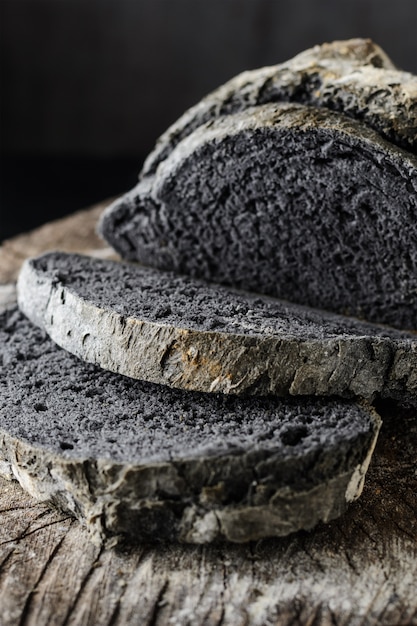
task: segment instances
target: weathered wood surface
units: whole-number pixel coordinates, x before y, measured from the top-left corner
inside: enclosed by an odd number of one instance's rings
[[[39,254],[49,250],[57,250],[92,254],[105,257],[115,254],[96,234],[95,229],[98,218],[109,202],[102,202],[89,209],[80,211],[69,216],[46,224],[32,231],[4,241],[0,246],[0,285],[11,283],[16,280],[19,269],[25,258]]]
[[[301,532],[282,540],[270,540],[244,546],[190,547],[178,546],[147,546],[128,547],[123,551],[101,550],[91,543],[86,532],[77,522],[34,501],[22,491],[18,484],[0,480],[0,626],[29,625],[161,625],[308,625],[403,626],[417,624],[417,423],[415,411],[401,412],[394,406],[385,406],[383,428],[361,499],[352,505],[344,517],[326,526],[322,525],[312,532]],[[15,264],[4,265],[4,246],[0,248],[0,282],[7,283],[26,252],[21,238],[7,244],[7,250],[17,250]],[[91,231],[90,238],[86,237],[71,249],[82,251],[96,249]],[[54,247],[53,234],[46,247],[37,247],[37,237],[28,237],[33,243],[27,255]],[[67,228],[61,221],[54,226],[58,231]],[[74,220],[87,220],[85,212]],[[3,294],[12,293],[3,287]]]

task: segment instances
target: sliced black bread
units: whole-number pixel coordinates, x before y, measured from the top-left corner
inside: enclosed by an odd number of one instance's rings
[[[369,407],[341,400],[276,400],[183,392],[122,377],[87,364],[61,349],[17,310],[13,309],[0,314],[0,473],[10,478],[15,478],[35,497],[53,504],[83,520],[97,541],[109,537],[156,541],[169,540],[197,543],[225,540],[241,542],[264,537],[285,535],[302,528],[311,528],[320,520],[328,520],[342,513],[348,503],[359,495],[380,423],[379,417]]]
[[[26,261],[19,278],[18,295],[20,308],[33,322],[44,329],[57,344],[83,359],[109,370],[135,378],[186,389],[230,394],[321,395],[356,395],[371,399],[376,395],[417,402],[417,336],[288,303],[211,284],[187,277],[122,263],[57,252]]]
[[[181,142],[159,166],[155,176],[145,179],[104,213],[101,223],[102,234],[123,257],[157,268],[170,270],[290,300],[299,303],[405,329],[417,329],[417,158],[383,139],[374,131],[338,113],[296,104],[269,104],[224,117],[200,127]]]
[[[345,41],[336,41],[308,49],[287,62],[278,65],[245,72],[237,76],[211,93],[196,105],[184,113],[161,137],[146,161],[141,176],[153,175],[161,161],[165,159],[176,145],[199,126],[216,118],[238,112],[250,107],[273,102],[294,102],[335,110],[362,121],[392,142],[417,154],[417,80],[414,75],[398,70],[380,47],[368,39],[353,39]]]

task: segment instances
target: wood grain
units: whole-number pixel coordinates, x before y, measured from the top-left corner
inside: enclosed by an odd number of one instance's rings
[[[1,525],[0,530],[0,602],[3,626],[54,624],[157,625],[232,624],[321,625],[325,624],[392,625],[417,624],[416,582],[417,578],[417,483],[415,463],[417,428],[415,416],[403,414],[400,422],[387,416],[362,499],[353,505],[344,517],[309,533],[301,532],[283,540],[270,540],[244,546],[190,547],[148,545],[119,551],[102,551],[89,542],[87,533],[78,523],[31,500],[16,484],[0,480]]]
[[[361,499],[352,505],[345,516],[327,525],[321,525],[311,532],[300,532],[282,540],[266,540],[250,545],[197,547],[148,545],[103,551],[91,543],[84,528],[72,519],[33,500],[15,483],[0,479],[0,626],[83,626],[137,626],[230,625],[279,626],[396,626],[417,625],[417,422],[415,411],[387,404],[379,407],[385,420]],[[22,261],[16,253],[16,264]],[[6,282],[2,266],[2,281]]]

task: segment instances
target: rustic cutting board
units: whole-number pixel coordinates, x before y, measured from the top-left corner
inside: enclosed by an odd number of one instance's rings
[[[121,551],[100,549],[91,543],[85,530],[76,521],[33,500],[15,483],[0,479],[0,625],[71,625],[170,626],[196,625],[317,626],[329,625],[394,626],[417,625],[417,418],[414,410],[406,411],[387,405],[382,408],[384,424],[362,496],[341,519],[307,532],[300,532],[286,539],[266,540],[243,546],[193,547],[143,545]],[[111,256],[111,252],[94,234],[95,223],[104,203],[5,242],[0,247],[0,301],[14,300],[13,286],[19,266],[25,257],[50,249],[84,252],[100,256]]]

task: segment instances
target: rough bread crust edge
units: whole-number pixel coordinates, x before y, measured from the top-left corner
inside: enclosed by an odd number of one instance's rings
[[[86,526],[94,543],[110,546],[125,541],[174,541],[197,544],[225,541],[240,543],[273,536],[284,536],[302,529],[310,529],[321,521],[326,522],[343,514],[348,504],[360,496],[369,464],[381,424],[379,416],[370,407],[373,417],[373,430],[365,445],[362,440],[362,462],[347,471],[328,479],[304,492],[274,485],[274,476],[269,477],[267,489],[261,489],[260,501],[252,506],[228,504],[222,500],[222,483],[212,486],[189,482],[197,465],[197,475],[208,477],[213,461],[227,464],[228,471],[235,476],[244,466],[255,467],[262,451],[249,452],[245,455],[210,458],[187,459],[177,465],[173,462],[150,465],[135,465],[116,463],[102,459],[68,459],[22,441],[0,430],[0,474],[8,479],[14,479],[37,500],[50,504],[78,518]],[[161,491],[170,495],[161,498]],[[248,487],[256,485],[256,479]],[[179,503],[179,497],[183,499],[184,504]],[[270,459],[272,469],[274,459]]]
[[[277,102],[298,102],[335,110],[360,120],[366,125],[375,129],[380,135],[402,147],[415,153],[417,149],[417,119],[413,107],[417,94],[417,80],[412,74],[397,69],[383,50],[370,39],[352,39],[317,45],[300,53],[288,61],[277,65],[244,72],[236,76],[210,93],[188,110],[164,132],[147,158],[141,173],[141,178],[154,174],[158,166],[169,154],[175,146],[198,127],[221,116],[241,111],[248,107]]]
[[[35,324],[44,329],[58,345],[84,360],[116,373],[151,382],[188,390],[234,394],[267,395],[323,395],[356,396],[372,399],[377,395],[415,402],[417,394],[417,341],[375,336],[342,336],[334,338],[306,340],[292,336],[279,337],[275,335],[255,336],[178,328],[174,326],[126,317],[109,309],[101,308],[79,297],[61,284],[36,271],[28,259],[22,267],[18,283],[18,300],[20,309]]]

